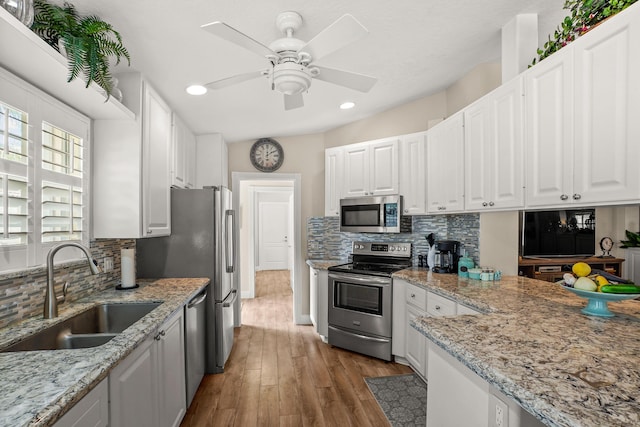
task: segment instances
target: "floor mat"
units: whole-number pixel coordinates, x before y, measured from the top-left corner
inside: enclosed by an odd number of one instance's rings
[[[393,376],[370,378],[364,378],[367,384],[390,423],[394,427],[425,426],[426,422],[427,390],[427,384],[416,374],[406,374]]]

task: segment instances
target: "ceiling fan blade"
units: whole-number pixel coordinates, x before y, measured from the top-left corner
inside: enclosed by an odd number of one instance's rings
[[[305,52],[310,54],[313,62],[363,37],[368,34],[368,30],[351,15],[345,14],[318,34],[299,50],[299,52]]]
[[[219,37],[244,48],[261,56],[266,56],[275,55],[277,54],[266,46],[232,27],[222,22],[218,21],[202,25],[201,28]]]
[[[264,76],[265,71],[254,71],[249,73],[245,73],[211,82],[204,85],[205,86],[212,89],[220,89],[226,87],[246,81],[256,78]]]
[[[302,93],[297,93],[299,94],[289,95],[284,94],[284,98],[285,110],[290,110],[303,107],[304,105],[303,97]]]
[[[360,74],[326,67],[314,66],[320,72],[313,78],[349,88],[362,92],[367,92],[374,86],[377,81],[377,78],[361,74]]]

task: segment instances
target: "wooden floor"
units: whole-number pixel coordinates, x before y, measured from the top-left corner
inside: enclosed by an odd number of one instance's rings
[[[236,329],[236,340],[224,373],[205,376],[181,426],[389,426],[388,422],[362,378],[394,375],[412,372],[409,367],[383,361],[332,347],[322,342],[311,326],[294,325],[292,318],[292,296],[288,271],[262,271],[256,277],[256,298],[242,301],[242,327]]]

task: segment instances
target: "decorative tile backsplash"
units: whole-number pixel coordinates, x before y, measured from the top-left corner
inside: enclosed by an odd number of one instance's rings
[[[426,236],[433,232],[436,241],[441,240],[457,240],[461,242],[461,249],[466,250],[467,254],[478,263],[479,257],[479,229],[480,225],[479,214],[462,214],[458,215],[440,215],[412,216],[412,233],[340,233],[339,228],[339,217],[312,217],[307,220],[307,258],[312,259],[347,259],[352,250],[352,241],[364,241],[389,242],[401,241],[411,242],[413,246],[413,264],[418,266],[418,255],[426,255],[428,248]]]
[[[117,285],[120,278],[120,250],[124,248],[135,248],[135,240],[129,239],[98,239],[90,241],[90,251],[94,258],[99,262],[101,267],[105,257],[112,257],[114,266],[111,271],[94,276],[90,271],[85,260],[62,263],[55,268],[56,291],[58,295],[62,295],[62,283],[69,282],[68,293],[66,297],[67,302],[75,301],[95,292],[101,291]],[[20,320],[42,314],[47,278],[46,266],[39,266],[22,271],[0,274],[0,329]]]

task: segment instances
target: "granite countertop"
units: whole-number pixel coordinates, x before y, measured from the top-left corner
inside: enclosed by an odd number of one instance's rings
[[[98,303],[115,302],[164,302],[160,306],[102,346],[85,349],[0,353],[0,418],[2,425],[21,426],[47,426],[52,424],[103,379],[107,377],[109,371],[129,354],[164,322],[209,283],[209,279],[161,279],[154,282],[141,284],[139,289],[120,291],[110,289],[72,303],[59,305],[59,318],[46,320],[40,316],[28,319],[0,330],[0,348],[4,348],[25,336],[39,331],[52,324],[66,319]]]
[[[337,265],[344,264],[348,262],[347,260],[316,260],[310,259],[306,261],[306,264],[313,268],[317,270],[327,270],[329,267]]]
[[[586,300],[578,297],[556,284],[520,277],[503,277],[501,281],[491,282],[459,278],[455,275],[435,274],[419,268],[411,268],[392,275],[479,310],[486,314],[441,318],[419,318],[412,324],[420,332],[539,419],[548,426],[621,426],[640,425],[640,301],[632,300],[607,304],[616,315],[612,318],[602,318],[583,315],[580,311],[586,304]]]

